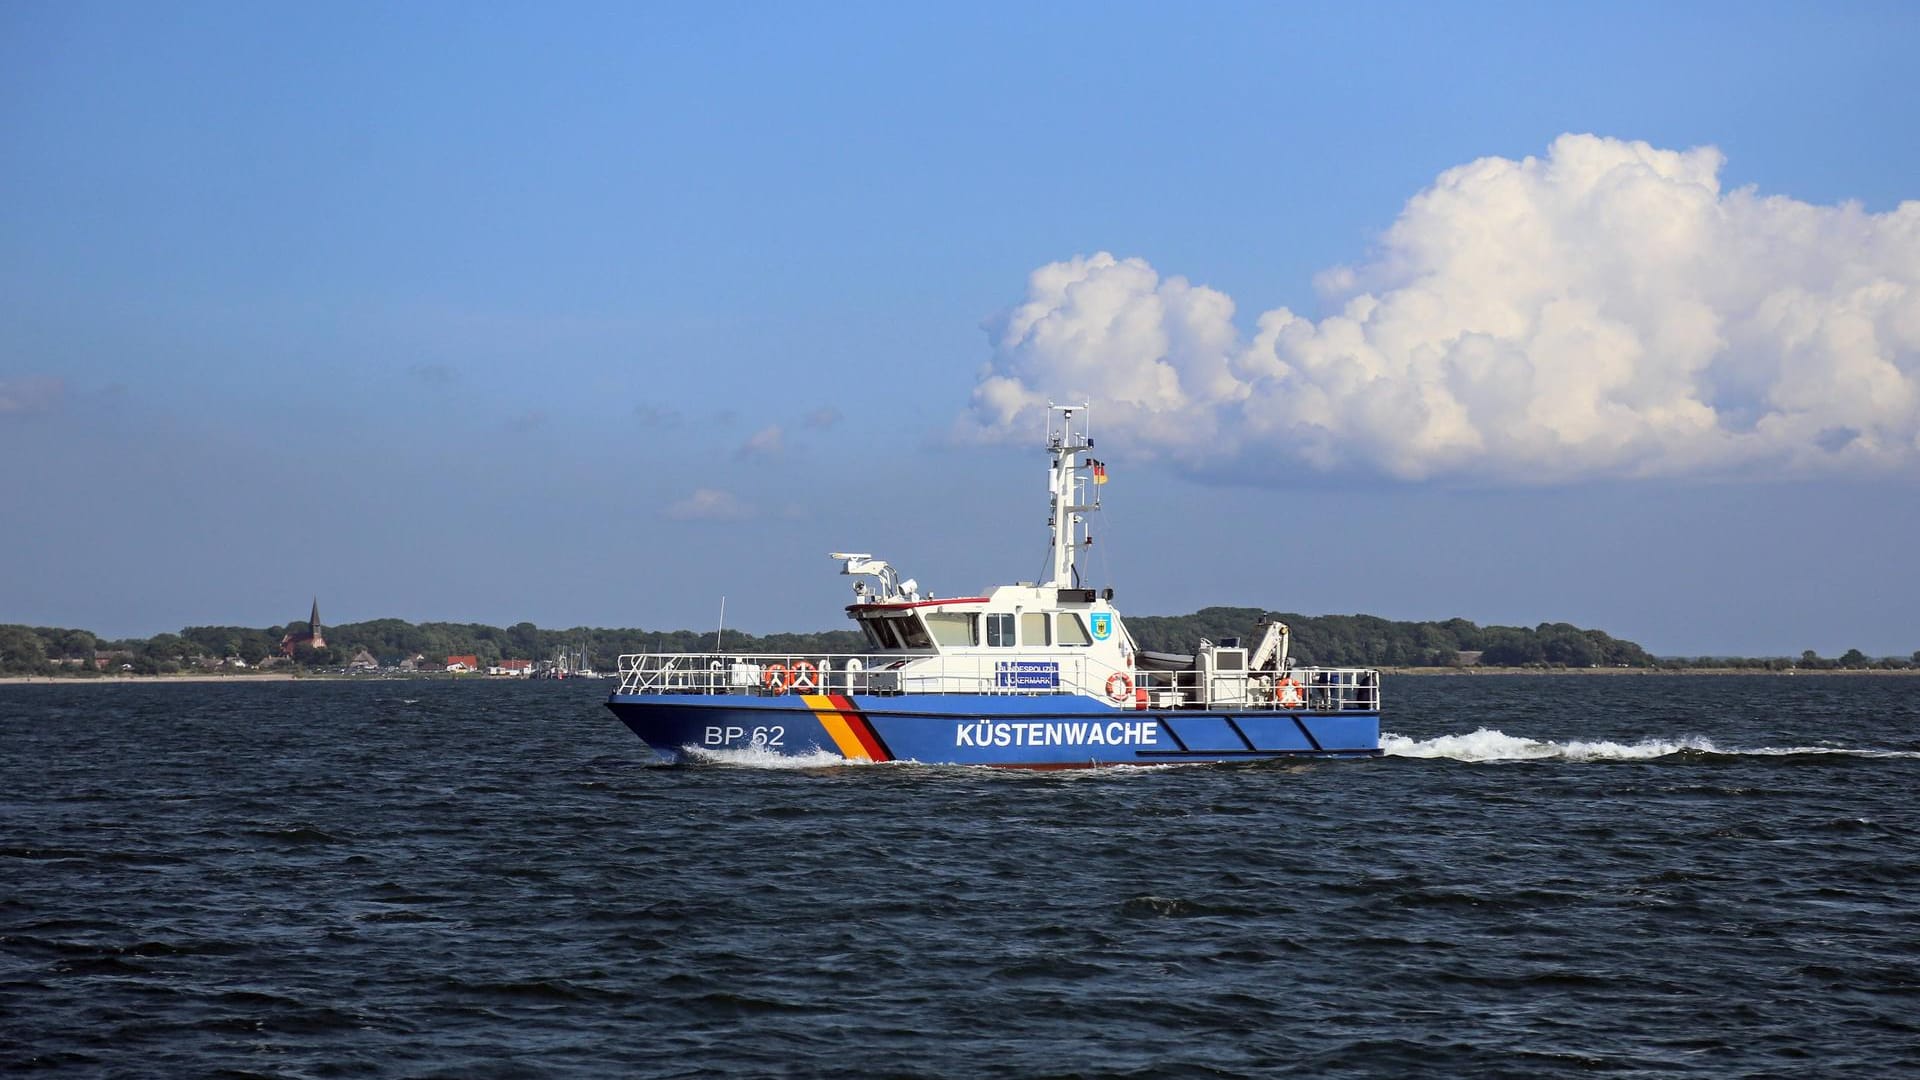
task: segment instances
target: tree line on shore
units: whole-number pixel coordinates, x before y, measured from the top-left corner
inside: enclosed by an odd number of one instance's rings
[[[1822,658],[1809,649],[1796,658],[1654,657],[1635,643],[1560,622],[1529,627],[1481,626],[1460,618],[1435,622],[1394,621],[1366,615],[1276,615],[1291,628],[1291,654],[1303,663],[1326,666],[1403,667],[1521,667],[1547,670],[1616,667],[1651,669],[1731,668],[1771,670],[1920,669],[1920,650],[1909,658],[1869,657],[1855,648],[1836,658]],[[363,650],[385,667],[417,655],[425,658],[424,668],[438,670],[449,656],[475,655],[484,668],[506,659],[548,660],[565,653],[582,657],[587,666],[611,672],[621,654],[649,652],[847,653],[869,651],[863,635],[852,630],[754,635],[728,630],[716,646],[716,631],[586,628],[542,629],[527,621],[503,628],[481,624],[378,619],[324,628],[325,647],[297,644],[292,657],[278,661],[303,670],[338,669]],[[309,624],[300,620],[281,627],[196,626],[143,639],[104,640],[86,630],[0,625],[0,675],[163,674],[275,662],[285,638],[302,639]],[[1210,607],[1185,616],[1131,616],[1125,623],[1142,650],[1190,653],[1203,637],[1217,643],[1232,637],[1252,646],[1265,613],[1258,608]]]
[[[1536,628],[1482,626],[1460,618],[1435,623],[1396,621],[1365,615],[1308,616],[1288,613],[1272,615],[1291,630],[1291,655],[1303,664],[1325,666],[1394,667],[1459,667],[1475,662],[1489,666],[1608,667],[1651,667],[1657,661],[1639,646],[1596,630],[1584,630],[1565,623],[1541,624]],[[1268,617],[1258,608],[1210,607],[1186,616],[1132,617],[1126,622],[1140,648],[1152,651],[1186,653],[1203,637],[1215,642],[1235,637],[1252,646],[1257,623]]]
[[[310,624],[303,620],[276,627],[193,626],[143,639],[107,639],[80,629],[0,625],[0,675],[72,675],[78,677],[107,673],[159,674],[283,665],[303,671],[341,668],[363,650],[383,666],[393,666],[415,656],[424,657],[422,669],[440,670],[449,656],[475,656],[482,667],[495,666],[505,659],[550,660],[565,654],[571,665],[612,671],[622,653],[713,651],[716,632],[592,628],[542,629],[527,621],[505,628],[475,623],[427,622],[418,624],[390,618],[323,627],[324,646],[305,643]],[[861,652],[868,649],[863,635],[853,630],[757,636],[730,630],[724,632],[724,648],[744,652]],[[295,639],[291,657],[282,655],[282,641]]]
[[[1633,642],[1565,623],[1542,623],[1534,627],[1480,626],[1463,618],[1443,621],[1394,621],[1366,615],[1307,616],[1295,614],[1267,615],[1257,608],[1210,607],[1186,616],[1128,617],[1127,626],[1142,649],[1184,654],[1202,637],[1215,642],[1235,636],[1251,646],[1257,636],[1253,628],[1264,618],[1277,618],[1291,629],[1291,655],[1306,665],[1398,668],[1513,667],[1553,670],[1611,667],[1672,670],[1693,669],[1812,670],[1898,670],[1920,667],[1920,650],[1908,658],[1870,657],[1854,648],[1837,658],[1823,658],[1811,649],[1796,657],[1655,657]]]

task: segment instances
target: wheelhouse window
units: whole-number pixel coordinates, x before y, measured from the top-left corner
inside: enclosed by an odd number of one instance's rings
[[[987,645],[991,647],[1013,647],[1015,643],[1015,619],[1011,613],[990,613],[985,616]]]
[[[927,628],[936,644],[947,647],[979,645],[978,617],[971,613],[934,612],[924,615]]]
[[[876,648],[882,650],[896,650],[902,647],[900,639],[890,619],[874,616],[861,619],[861,625]]]
[[[896,624],[906,649],[932,649],[933,641],[918,615],[910,614],[902,618],[891,620]]]
[[[1063,612],[1057,616],[1057,640],[1060,645],[1079,646],[1090,645],[1092,640],[1083,621],[1077,613]]]
[[[866,639],[878,650],[932,650],[933,640],[917,616],[907,612],[906,615],[867,615],[860,620],[860,628],[866,631]]]
[[[877,614],[865,616],[859,620],[862,628],[875,648],[880,650],[931,649],[934,643],[917,615],[910,614],[902,615],[885,615]]]
[[[1026,646],[1043,646],[1049,644],[1048,617],[1045,612],[1029,612],[1021,615],[1020,631],[1022,643]]]

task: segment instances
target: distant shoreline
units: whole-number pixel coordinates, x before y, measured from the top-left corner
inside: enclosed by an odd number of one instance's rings
[[[130,674],[90,677],[50,676],[0,676],[0,685],[38,684],[85,685],[91,684],[176,683],[268,682],[320,681],[322,677],[275,672],[255,674],[211,674],[193,673],[162,675],[134,675]]]
[[[214,673],[192,672],[171,674],[122,674],[93,677],[53,676],[0,676],[0,685],[94,685],[175,683],[188,684],[228,683],[333,682],[484,682],[516,683],[530,681],[526,678],[484,675],[479,673],[452,674],[439,672],[355,674],[274,672],[262,673]]]

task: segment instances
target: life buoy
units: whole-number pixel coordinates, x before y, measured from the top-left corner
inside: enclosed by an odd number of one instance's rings
[[[771,692],[777,694],[784,693],[793,683],[793,673],[784,665],[777,663],[766,666],[763,672],[762,679],[763,686]]]
[[[1302,684],[1292,678],[1284,678],[1275,687],[1275,699],[1278,705],[1284,708],[1299,708],[1305,704]]]
[[[798,660],[792,666],[792,676],[790,682],[790,686],[802,692],[811,692],[819,685],[817,665],[810,661],[804,660]]]
[[[1131,679],[1124,673],[1116,672],[1108,678],[1106,685],[1106,693],[1114,702],[1125,702],[1133,695],[1133,685]]]

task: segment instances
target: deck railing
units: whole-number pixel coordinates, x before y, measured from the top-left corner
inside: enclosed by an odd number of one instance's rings
[[[1281,679],[1268,674],[1139,671],[1116,668],[1090,657],[1011,650],[1003,653],[951,655],[922,652],[863,654],[779,654],[657,653],[622,655],[619,660],[619,695],[689,694],[763,696],[790,694],[988,694],[1028,696],[1074,693],[1103,698],[1122,708],[1181,709],[1212,708],[1330,711],[1379,711],[1381,678],[1376,670],[1355,668],[1293,668]]]

